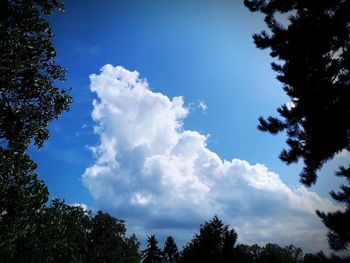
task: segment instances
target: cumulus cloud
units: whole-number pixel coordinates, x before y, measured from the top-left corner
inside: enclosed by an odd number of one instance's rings
[[[184,130],[183,122],[188,113],[182,97],[169,98],[163,94],[152,91],[145,80],[140,78],[138,72],[127,70],[120,66],[104,65],[99,75],[90,75],[91,89],[98,96],[93,102],[92,117],[96,124],[94,129],[100,140],[98,145],[91,148],[96,160],[84,173],[83,180],[96,201],[96,207],[113,212],[115,216],[125,219],[130,229],[140,236],[153,233],[161,238],[170,234],[175,236],[180,243],[191,238],[199,224],[217,215],[237,230],[241,242],[262,244],[268,242],[276,242],[285,245],[292,243],[300,246],[309,251],[327,250],[326,230],[315,213],[316,208],[327,212],[338,209],[334,204],[301,186],[291,189],[282,182],[278,174],[271,171],[263,164],[252,164],[240,159],[224,160],[206,146],[207,137],[196,131]]]

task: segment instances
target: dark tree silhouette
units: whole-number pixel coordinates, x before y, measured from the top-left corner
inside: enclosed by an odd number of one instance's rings
[[[11,151],[0,148],[0,258],[14,262],[13,258],[18,256],[17,249],[21,240],[26,240],[28,235],[35,230],[35,221],[32,219],[36,217],[39,210],[43,208],[48,198],[48,192],[47,188],[43,182],[37,178],[35,171],[36,165],[25,153],[12,153]]]
[[[288,164],[294,163],[301,159],[305,163],[300,176],[301,182],[308,186],[315,183],[317,179],[317,173],[327,161],[331,160],[336,154],[344,150],[350,150],[350,73],[350,1],[336,0],[325,1],[281,0],[245,0],[245,5],[253,12],[259,11],[265,15],[265,21],[271,33],[264,31],[253,36],[256,47],[263,49],[269,48],[271,56],[280,60],[282,64],[272,63],[272,67],[278,74],[277,78],[283,85],[283,89],[291,100],[290,104],[285,104],[277,109],[281,118],[271,117],[267,119],[259,118],[259,129],[274,134],[285,131],[288,137],[287,142],[289,149],[283,149],[280,155],[280,159]],[[350,192],[348,187],[342,186],[342,193],[338,195],[332,194],[334,199],[346,203],[347,211],[327,214],[317,212],[330,230],[329,237],[330,246],[334,249],[345,249],[350,241],[350,224],[342,224],[350,218],[349,206]],[[288,15],[288,25],[284,25],[276,20],[276,14],[282,14]],[[346,168],[341,168],[338,174],[345,177],[350,171],[350,167]]]
[[[65,204],[61,199],[54,199],[49,207],[40,208],[36,213],[31,215],[31,224],[35,226],[25,233],[25,235],[21,232],[13,234],[20,236],[11,242],[11,250],[3,250],[1,254],[1,262],[34,262],[38,263],[75,262],[79,263],[102,262],[136,263],[140,262],[139,244],[134,234],[129,238],[125,236],[126,229],[123,221],[117,219],[105,213],[99,212],[93,217],[90,212],[86,212],[82,208]]]
[[[243,263],[247,263],[260,262],[260,254],[262,250],[262,248],[256,244],[251,246],[242,244],[240,244],[236,246],[235,251],[235,262]]]
[[[300,263],[304,262],[304,257],[301,249],[296,247],[292,245],[284,247],[274,244],[269,243],[262,247],[255,245],[250,246],[241,244],[236,247],[235,254],[235,262],[245,263],[262,262],[287,263]]]
[[[52,33],[49,25],[43,16],[51,14],[57,9],[62,10],[64,4],[57,0],[0,0],[0,7],[0,131],[0,137],[1,147],[23,152],[32,141],[40,148],[49,135],[48,125],[54,118],[58,118],[62,111],[67,110],[72,100],[68,94],[69,90],[58,88],[57,83],[65,80],[65,70],[54,62],[56,52],[52,45]]]
[[[350,262],[350,257],[340,257],[332,254],[330,257],[327,257],[323,252],[319,252],[316,254],[311,254],[309,253],[304,256],[304,258],[303,263],[346,263]]]
[[[145,263],[162,263],[163,261],[162,251],[159,248],[157,244],[159,243],[154,235],[149,236],[147,242],[148,243],[147,247],[142,253],[142,262]]]
[[[4,254],[10,257],[17,252],[13,249],[16,242],[35,230],[31,220],[35,214],[47,201],[48,191],[43,182],[38,179],[35,173],[36,165],[25,152],[32,140],[37,147],[41,147],[49,135],[48,125],[54,118],[58,118],[62,111],[67,110],[71,101],[68,90],[57,88],[57,83],[64,80],[65,70],[54,63],[55,51],[52,45],[52,32],[44,17],[52,13],[57,9],[62,10],[63,4],[57,0],[0,0],[0,157],[0,256]]]
[[[228,262],[232,260],[233,250],[234,252],[234,246],[237,239],[237,233],[233,229],[229,230],[228,225],[224,225],[221,220],[220,221],[216,215],[212,220],[202,225],[200,229],[199,234],[195,234],[193,238],[184,248],[182,254],[182,260],[184,263],[191,262],[213,262],[211,263],[220,262]]]
[[[88,237],[88,251],[87,262],[122,262],[120,263],[129,262],[138,262],[139,260],[138,247],[139,245],[135,236],[134,235],[129,238],[125,237],[126,229],[124,222],[113,217],[106,213],[99,211],[94,218],[91,219],[90,227]]]
[[[179,262],[179,254],[177,246],[173,237],[172,236],[168,236],[166,240],[164,245],[163,252],[164,262],[167,263],[175,263]]]
[[[261,262],[269,262],[284,263],[293,262],[298,263],[302,263],[303,261],[303,257],[301,249],[293,246],[288,246],[283,248],[276,244],[273,244],[269,243],[264,246],[260,252],[260,258]]]
[[[325,225],[330,231],[328,234],[329,243],[332,248],[336,250],[346,249],[349,244],[350,240],[350,228],[349,224],[350,220],[350,187],[341,184],[341,190],[336,194],[333,190],[330,194],[336,201],[345,203],[346,205],[345,211],[338,211],[330,213],[325,213],[320,211],[316,211],[319,217],[321,217]],[[337,174],[338,176],[342,176],[346,178],[350,185],[350,167],[347,169],[341,167]]]

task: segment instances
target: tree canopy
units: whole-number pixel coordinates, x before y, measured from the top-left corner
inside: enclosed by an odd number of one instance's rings
[[[24,153],[14,153],[0,147],[0,258],[11,258],[17,254],[16,248],[21,240],[24,240],[31,232],[35,230],[35,218],[38,211],[44,207],[48,199],[48,190],[43,181],[39,180],[35,172],[36,164]]]
[[[158,246],[158,241],[154,235],[152,235],[148,237],[147,242],[147,247],[142,253],[142,262],[145,263],[162,263],[163,261],[163,257],[162,252]]]
[[[136,236],[126,237],[126,229],[124,221],[116,219],[107,213],[99,212],[90,220],[90,226],[88,229],[88,233],[87,250],[88,248],[87,262],[122,262],[120,263],[129,262],[139,262],[140,259],[138,249],[139,245]]]
[[[228,262],[232,260],[234,246],[236,242],[237,238],[237,234],[234,229],[230,230],[228,225],[224,225],[220,219],[216,215],[213,219],[208,222],[206,222],[201,226],[198,234],[196,233],[191,241],[184,247],[182,255],[182,260],[184,263],[189,262]]]
[[[179,254],[177,246],[175,241],[173,237],[172,236],[168,236],[165,242],[163,250],[163,254],[164,262],[167,263],[175,263],[179,262]]]
[[[259,118],[259,130],[275,134],[286,130],[288,149],[283,149],[279,156],[282,161],[289,164],[302,160],[304,164],[300,177],[302,183],[309,186],[315,183],[317,179],[317,173],[327,161],[331,160],[338,153],[350,150],[350,60],[350,1],[336,0],[325,1],[283,0],[245,0],[245,5],[253,12],[259,11],[265,15],[265,21],[269,30],[253,35],[254,41],[257,47],[263,49],[270,49],[270,55],[274,58],[278,59],[279,63],[272,62],[272,69],[278,73],[277,78],[282,84],[283,89],[290,98],[290,102],[283,105],[277,109],[280,117]],[[347,205],[347,211],[327,214],[317,212],[330,230],[329,239],[331,247],[335,249],[344,249],[350,241],[350,224],[342,224],[350,218],[350,194],[349,187],[342,186],[339,195],[332,193],[334,199]],[[337,175],[349,178],[350,166],[346,168],[341,167]],[[281,15],[289,18],[281,23],[276,17]]]
[[[69,89],[62,89],[57,84],[65,80],[66,71],[54,61],[56,53],[52,43],[53,34],[48,23],[43,17],[53,13],[56,9],[63,10],[63,3],[57,0],[0,0],[0,133],[1,147],[22,151],[26,149],[32,140],[38,147],[42,147],[44,141],[48,139],[49,135],[48,125],[54,118],[58,118],[62,111],[68,110],[72,99],[69,95]]]
[[[69,89],[62,89],[57,84],[65,80],[65,70],[60,66],[56,64],[54,58],[56,54],[52,44],[53,35],[45,17],[58,9],[62,11],[63,5],[59,0],[0,0],[0,157],[0,254],[10,256],[16,253],[14,249],[16,243],[35,230],[36,225],[32,222],[38,210],[43,208],[48,198],[48,189],[35,173],[36,165],[29,157],[25,151],[32,141],[38,147],[42,147],[44,141],[48,139],[49,135],[48,125],[54,118],[58,118],[62,111],[67,111],[72,100],[69,94]]]

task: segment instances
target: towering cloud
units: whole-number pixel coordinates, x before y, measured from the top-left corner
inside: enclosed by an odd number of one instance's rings
[[[131,229],[141,235],[153,233],[161,237],[167,234],[172,234],[179,240],[188,240],[201,222],[217,215],[237,230],[241,242],[254,243],[277,242],[281,244],[296,244],[310,251],[327,250],[326,230],[314,213],[315,209],[330,210],[338,209],[329,200],[323,198],[301,186],[293,189],[285,185],[276,173],[270,171],[262,164],[253,165],[243,160],[235,159],[229,161],[221,159],[218,155],[207,148],[207,137],[197,132],[183,129],[183,123],[188,113],[182,97],[169,98],[163,94],[152,92],[145,80],[139,78],[139,73],[135,71],[131,72],[120,66],[104,65],[99,75],[90,75],[91,89],[98,97],[93,103],[92,117],[96,123],[95,130],[100,139],[98,146],[91,148],[95,156],[95,163],[86,169],[83,179],[96,201],[96,207],[114,211],[117,217],[126,219]]]

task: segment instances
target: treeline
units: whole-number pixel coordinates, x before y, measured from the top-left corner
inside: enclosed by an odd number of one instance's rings
[[[310,263],[333,262],[350,262],[350,257],[344,258],[333,255],[329,258],[322,252],[315,254],[304,254],[302,249],[292,245],[284,247],[274,244],[266,244],[265,246],[237,244],[238,234],[216,216],[211,220],[201,225],[199,230],[187,244],[180,251],[172,235],[167,237],[162,248],[158,246],[158,241],[154,235],[148,237],[146,249],[140,251],[140,244],[134,234],[127,236],[125,222],[100,211],[93,215],[79,206],[66,205],[61,199],[54,199],[50,205],[39,210],[28,219],[27,225],[21,227],[28,228],[28,231],[12,233],[0,236],[0,256],[1,262],[33,262],[41,263],[58,262],[91,263],[95,262],[114,263],[191,263],[195,262],[226,263]]]
[[[101,262],[119,262],[124,263],[140,262],[139,244],[135,235],[126,236],[126,228],[124,222],[113,217],[106,213],[99,212],[93,216],[90,212],[84,211],[82,207],[71,206],[58,199],[53,199],[51,205],[38,210],[27,219],[26,225],[18,226],[18,228],[8,228],[0,237],[0,262],[73,262],[82,262],[86,263]]]
[[[209,263],[302,263],[343,262],[350,262],[350,257],[346,258],[342,258],[335,255],[328,257],[322,252],[315,254],[304,254],[301,248],[296,247],[292,245],[283,247],[276,244],[267,244],[264,246],[254,245],[236,244],[238,236],[234,229],[229,229],[229,225],[224,225],[222,221],[215,216],[212,220],[201,225],[198,233],[194,234],[192,240],[187,243],[181,251],[178,251],[175,241],[171,236],[167,237],[163,250],[158,247],[158,242],[155,236],[148,237],[148,246],[142,253],[142,263],[190,263],[196,262]]]

